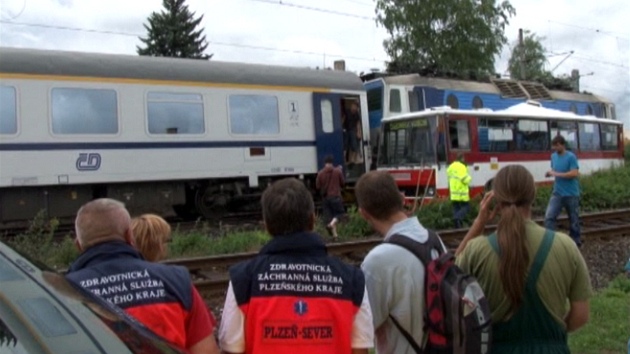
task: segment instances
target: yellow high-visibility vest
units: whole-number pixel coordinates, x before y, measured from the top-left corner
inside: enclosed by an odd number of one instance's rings
[[[468,172],[467,166],[459,161],[455,161],[451,163],[447,170],[447,174],[449,179],[450,200],[455,201],[466,202],[470,200],[469,193],[469,185],[472,179]]]

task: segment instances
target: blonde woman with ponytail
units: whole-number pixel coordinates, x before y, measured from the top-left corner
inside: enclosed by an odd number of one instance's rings
[[[493,336],[492,353],[570,353],[567,341],[567,333],[574,331],[586,323],[589,316],[589,299],[592,293],[590,281],[585,262],[574,241],[565,234],[544,229],[531,220],[531,210],[536,193],[533,175],[521,165],[510,165],[501,169],[494,178],[491,191],[485,195],[481,203],[478,216],[456,252],[458,265],[466,272],[477,278],[487,297],[491,308],[493,324]],[[497,214],[499,218],[496,232],[487,237],[480,237],[486,226]]]

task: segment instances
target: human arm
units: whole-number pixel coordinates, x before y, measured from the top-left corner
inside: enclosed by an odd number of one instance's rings
[[[455,256],[458,256],[465,248],[468,242],[477,236],[482,235],[488,222],[492,220],[496,216],[497,212],[497,207],[491,208],[491,202],[493,198],[493,191],[491,191],[485,195],[480,204],[478,216],[477,216],[469,230],[462,241],[460,243],[455,253]]]
[[[361,267],[364,273],[368,298],[372,315],[373,328],[376,330],[385,323],[388,318],[390,310],[390,304],[392,301],[392,294],[393,288],[387,280],[389,279],[385,273],[383,265],[385,261],[378,255],[368,254]]]
[[[192,286],[192,304],[186,330],[187,339],[186,339],[188,351],[192,354],[219,354],[220,351],[213,334],[214,329],[216,322],[213,316],[209,312],[202,298],[194,286]]]
[[[579,170],[577,169],[573,169],[566,172],[562,172],[550,171],[549,170],[548,175],[553,177],[568,178],[574,178],[579,176]]]
[[[565,322],[568,332],[572,332],[578,329],[588,322],[590,310],[589,300],[592,295],[592,287],[586,263],[575,243],[570,243],[570,247],[569,251],[575,265],[575,272],[569,290],[568,298],[570,303],[570,307],[569,311],[565,317]]]
[[[358,312],[355,316],[353,323],[351,345],[353,354],[358,353],[368,353],[368,349],[373,347],[374,339],[374,330],[373,321],[367,288],[364,288],[364,293],[362,302]]]
[[[245,353],[244,316],[236,301],[231,281],[229,284],[223,311],[222,320],[219,329],[219,342],[222,349],[222,353],[227,354]]]
[[[565,323],[567,328],[567,332],[572,332],[578,329],[587,323],[589,319],[590,307],[588,301],[579,301],[575,302],[570,302],[570,309],[565,319]]]

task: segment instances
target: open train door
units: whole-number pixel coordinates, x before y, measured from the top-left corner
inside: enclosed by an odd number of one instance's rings
[[[318,166],[320,170],[324,165],[324,160],[327,155],[333,155],[335,165],[342,165],[345,172],[346,167],[344,161],[343,133],[341,121],[341,103],[342,95],[338,94],[318,93],[313,93],[313,100],[314,116],[316,139],[316,146]]]

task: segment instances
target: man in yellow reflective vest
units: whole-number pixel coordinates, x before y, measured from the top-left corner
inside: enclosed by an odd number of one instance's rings
[[[453,208],[455,225],[458,229],[463,227],[462,220],[465,218],[469,211],[469,185],[472,179],[468,172],[468,171],[463,154],[458,153],[455,161],[450,164],[447,170],[449,185],[450,198]]]

